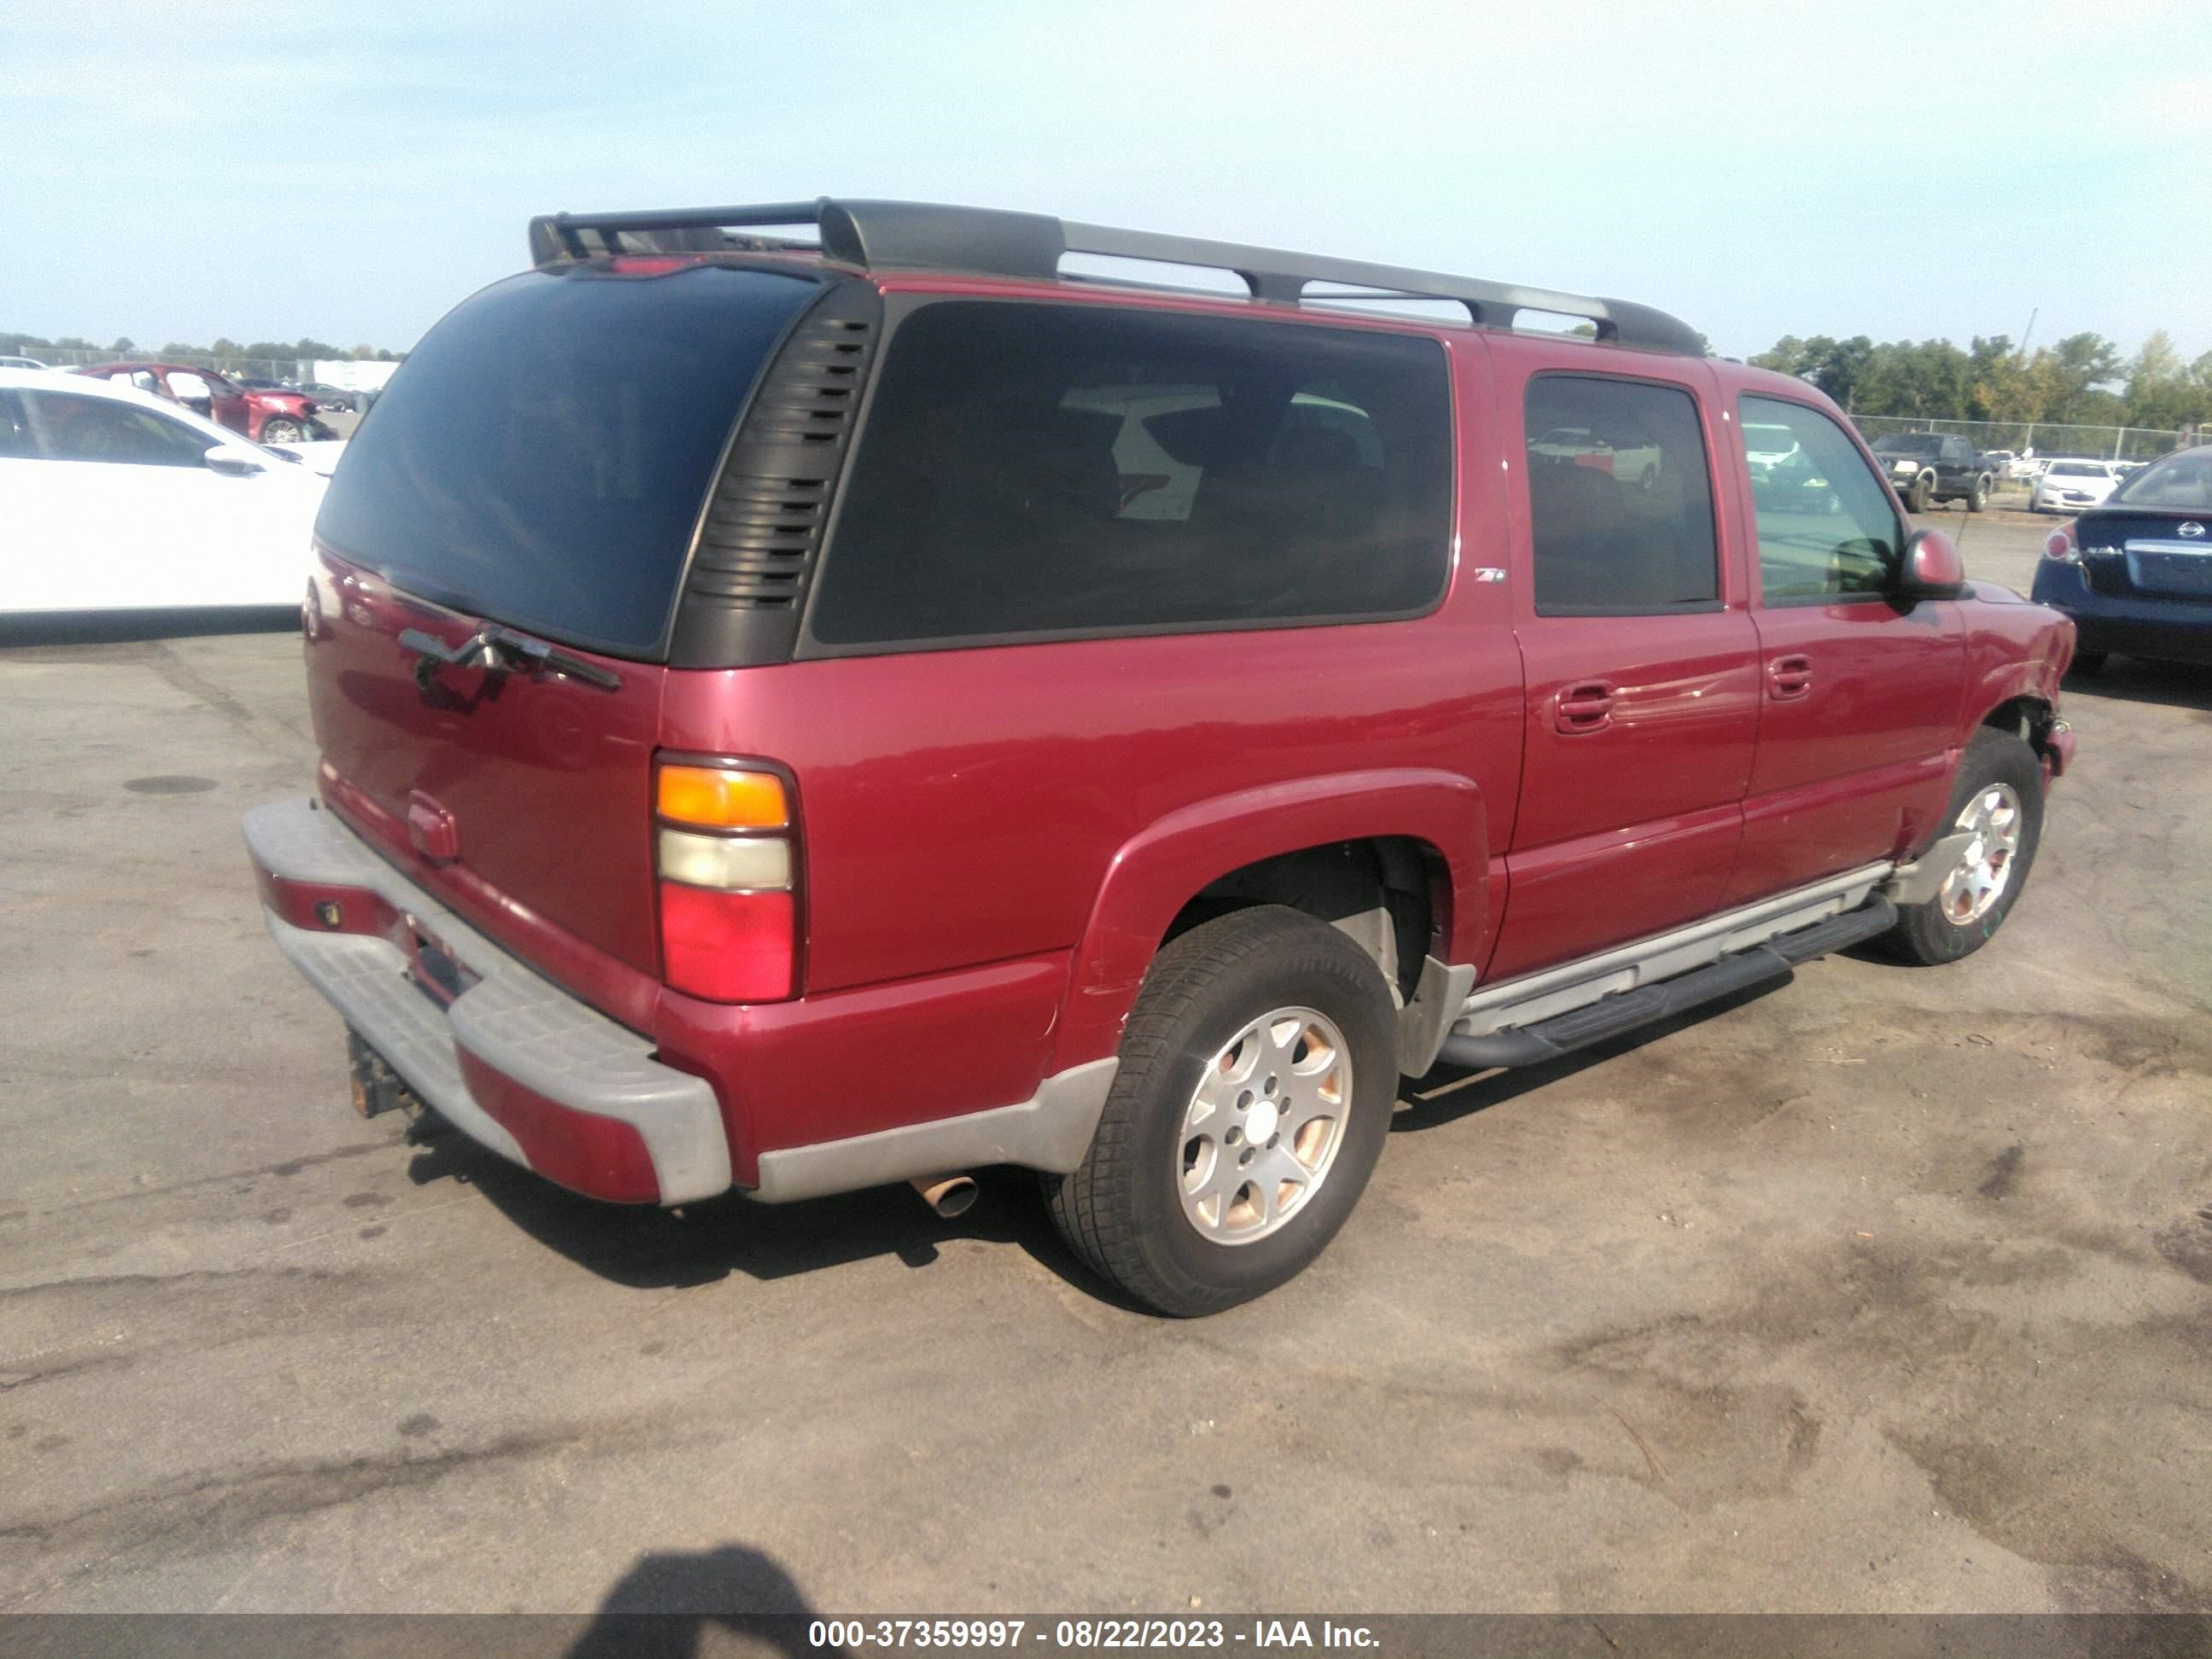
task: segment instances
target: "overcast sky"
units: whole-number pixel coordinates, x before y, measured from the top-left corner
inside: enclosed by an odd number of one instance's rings
[[[2090,0],[1986,5],[1589,1],[1570,5],[1289,0],[859,5],[808,0],[673,8],[479,1],[233,6],[58,0],[13,11],[0,77],[8,141],[0,179],[0,328],[141,341],[315,337],[405,348],[459,296],[526,263],[524,222],[532,212],[869,194],[963,202],[1346,255],[1638,300],[1676,312],[1732,356],[1761,349],[1784,332],[1917,337],[2020,332],[2036,309],[2035,343],[2093,330],[2130,350],[2162,325],[2191,357],[2212,346],[2212,4]]]

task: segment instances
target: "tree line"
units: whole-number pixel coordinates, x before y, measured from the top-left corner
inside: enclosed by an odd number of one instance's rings
[[[306,337],[294,342],[258,341],[242,343],[221,337],[210,347],[173,341],[155,349],[141,347],[127,335],[104,347],[91,340],[72,336],[48,339],[29,334],[0,332],[0,355],[37,356],[40,350],[100,353],[113,358],[136,356],[161,360],[200,357],[263,360],[399,361],[402,354],[362,343],[348,349]]]
[[[2212,350],[2186,363],[2165,330],[2154,331],[2134,357],[2124,360],[2113,343],[2094,333],[2075,334],[2027,354],[2004,335],[1974,338],[1965,350],[1946,339],[1876,343],[1864,335],[1845,339],[1787,336],[1748,362],[1810,381],[1853,416],[2179,428],[2212,425]]]

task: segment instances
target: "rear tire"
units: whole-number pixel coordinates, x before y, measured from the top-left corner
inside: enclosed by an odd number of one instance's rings
[[[2069,668],[2069,674],[2087,678],[2095,676],[2102,672],[2107,661],[2108,653],[2101,652],[2077,652],[2072,659]]]
[[[1899,921],[1881,941],[1892,956],[1913,965],[1939,965],[1970,955],[1995,935],[2027,884],[2039,840],[2045,804],[2041,763],[2027,744],[2010,732],[1983,726],[1968,743],[1937,840],[1971,827],[1983,830],[1935,896],[1925,902],[1899,907]]]
[[[1120,1068],[1090,1148],[1074,1172],[1044,1182],[1053,1218],[1073,1249],[1096,1272],[1145,1306],[1176,1317],[1209,1315],[1263,1294],[1292,1278],[1319,1255],[1347,1218],[1373,1170],[1388,1133],[1397,1086],[1395,1017],[1390,993],[1372,958],[1341,932],[1287,907],[1261,906],[1216,918],[1177,938],[1155,958],[1122,1036]]]

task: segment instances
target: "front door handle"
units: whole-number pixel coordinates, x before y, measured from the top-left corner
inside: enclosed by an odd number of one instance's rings
[[[1560,690],[1554,700],[1553,723],[1557,731],[1570,735],[1595,732],[1609,726],[1616,690],[1608,681],[1595,680],[1571,684]]]
[[[1803,655],[1787,655],[1774,659],[1768,665],[1769,693],[1775,700],[1784,701],[1802,698],[1809,693],[1813,681],[1813,665],[1809,658]]]

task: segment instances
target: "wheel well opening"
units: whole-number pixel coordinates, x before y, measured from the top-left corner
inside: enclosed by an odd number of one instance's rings
[[[1448,877],[1442,856],[1426,843],[1412,837],[1383,836],[1325,844],[1279,854],[1230,872],[1201,889],[1177,913],[1160,941],[1163,945],[1194,927],[1242,908],[1275,903],[1302,911],[1345,932],[1375,960],[1401,1003],[1418,983],[1424,958],[1438,948],[1449,921]]]
[[[2050,702],[2031,696],[2012,698],[1991,709],[1984,718],[1980,725],[2011,732],[2030,744],[2039,754],[2042,752],[2057,715]]]

